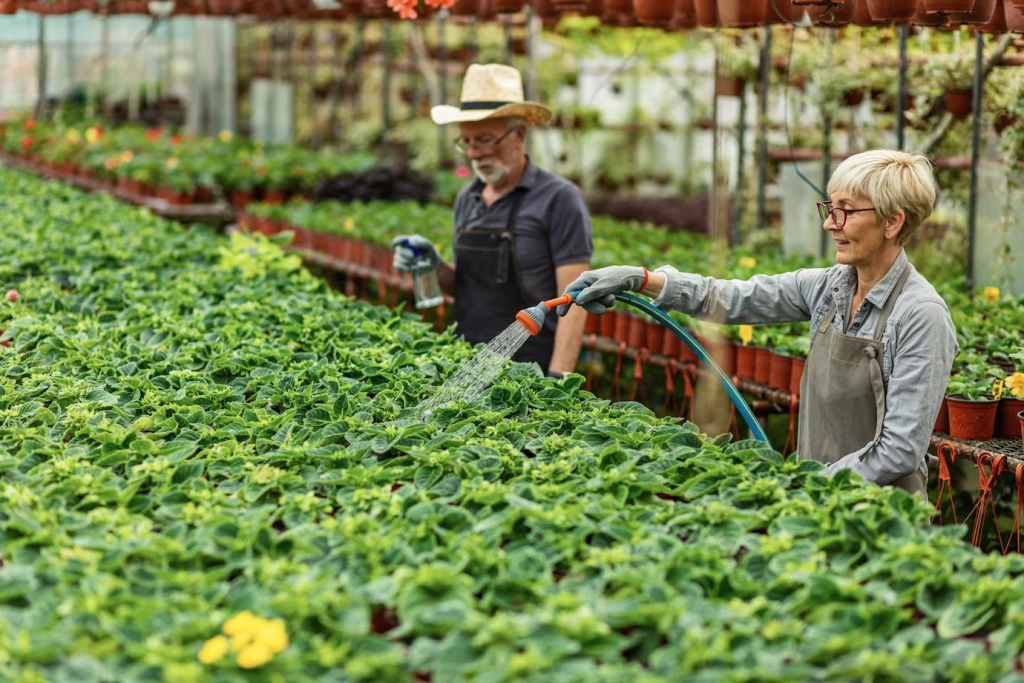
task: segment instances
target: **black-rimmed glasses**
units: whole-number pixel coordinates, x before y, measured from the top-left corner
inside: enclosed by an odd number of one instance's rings
[[[875,208],[849,209],[845,209],[837,207],[833,207],[830,202],[816,202],[819,216],[824,224],[827,219],[831,215],[837,228],[843,228],[846,223],[848,215],[861,212],[875,211]]]
[[[454,147],[461,153],[465,153],[472,149],[494,148],[504,139],[513,132],[518,129],[518,126],[513,126],[500,136],[495,138],[491,136],[486,136],[482,138],[471,139],[464,137],[459,137],[454,140]]]

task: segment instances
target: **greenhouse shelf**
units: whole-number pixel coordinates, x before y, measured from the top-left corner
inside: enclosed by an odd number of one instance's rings
[[[937,449],[944,444],[952,444],[955,448],[958,457],[966,457],[976,463],[982,454],[1003,455],[1007,456],[1007,468],[1006,472],[1013,476],[1013,469],[1020,464],[1024,464],[1024,450],[1021,438],[1012,439],[1000,438],[984,441],[966,441],[954,439],[948,435],[938,432],[934,432],[931,438],[931,446]]]

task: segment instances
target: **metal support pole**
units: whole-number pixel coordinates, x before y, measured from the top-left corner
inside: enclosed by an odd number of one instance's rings
[[[391,36],[391,22],[387,20],[382,22],[383,26],[382,48],[383,54],[383,76],[381,92],[382,104],[382,132],[381,136],[383,142],[383,136],[391,129],[391,110],[390,106],[391,72],[390,46]]]
[[[823,112],[822,130],[823,134],[822,159],[822,189],[826,191],[831,174],[831,164],[832,142],[831,138],[832,128],[832,119],[831,112],[826,108]],[[835,37],[835,30],[828,27],[826,35],[826,74],[831,67],[833,60],[833,53],[832,48]],[[827,251],[827,245],[830,238],[828,231],[822,230],[820,237],[819,256],[824,256]]]
[[[901,150],[905,148],[905,113],[907,101],[907,44],[909,28],[906,24],[897,27],[899,46],[898,79],[898,85],[896,107],[897,121],[896,119],[897,148]]]
[[[763,28],[763,35],[760,72],[759,115],[757,127],[759,137],[758,142],[758,183],[757,206],[757,228],[763,228],[766,224],[766,197],[768,154],[768,103],[770,79],[772,32],[770,24]],[[738,237],[738,225],[736,231]]]
[[[68,79],[66,89],[62,99],[66,99],[72,94],[75,81],[74,76],[74,46],[75,46],[73,25],[74,21],[74,14],[69,13],[66,17],[66,26],[67,32],[65,64]]]
[[[316,80],[318,60],[317,23],[314,19],[306,22],[309,36],[308,65],[308,76],[307,109],[311,124],[310,128],[311,132],[309,143],[310,149],[316,149],[321,145],[320,129],[317,123]]]
[[[981,124],[982,90],[984,79],[984,34],[979,31],[976,35],[976,47],[975,70],[972,93],[972,143],[969,200],[968,229],[967,261],[965,269],[967,292],[972,291],[974,286],[974,259],[976,238],[977,218],[978,167],[981,148]]]
[[[103,100],[101,108],[105,116],[109,117],[109,104],[110,100],[109,85],[109,14],[103,14],[101,21],[102,25],[101,66],[102,64],[102,96]]]
[[[416,50],[412,49],[412,32],[418,30],[416,23],[409,23],[407,26],[406,39],[405,41],[406,51],[409,56],[408,87],[410,91],[406,121],[410,123],[416,119],[418,99],[420,92],[420,82],[421,76],[418,63],[418,55]],[[426,44],[425,39],[422,43]]]
[[[533,101],[539,101],[540,96],[539,91],[537,73],[537,43],[540,30],[540,19],[528,3],[524,8],[527,23],[526,48],[527,55],[526,82],[525,86],[527,99]],[[534,153],[534,147],[537,143],[535,136],[528,136],[526,142],[526,153]]]
[[[339,138],[337,133],[338,127],[338,111],[340,92],[340,81],[342,77],[340,72],[342,55],[341,44],[341,35],[338,23],[332,24],[333,52],[330,69],[331,73],[331,84],[329,94],[330,99],[328,119],[329,125],[329,139],[334,144],[338,144]]]
[[[37,101],[34,113],[34,118],[40,119],[46,114],[46,105],[47,65],[46,44],[45,23],[46,15],[38,14],[38,52],[37,87],[38,91],[37,96]]]
[[[502,22],[504,43],[503,52],[503,62],[507,65],[512,65],[513,60],[512,41],[511,15],[507,14],[502,14]]]
[[[439,104],[447,104],[447,73],[448,65],[446,39],[446,23],[447,11],[442,11],[439,15],[437,22],[439,54]],[[441,168],[445,168],[448,155],[447,135],[444,126],[437,126],[438,136],[438,161]]]
[[[730,228],[729,241],[732,246],[739,244],[741,238],[740,231],[740,220],[742,213],[741,198],[744,179],[744,171],[746,162],[747,102],[745,93],[739,98],[740,106],[738,128],[737,175],[736,183],[737,191],[733,196],[732,221]],[[759,204],[759,219],[761,218]]]

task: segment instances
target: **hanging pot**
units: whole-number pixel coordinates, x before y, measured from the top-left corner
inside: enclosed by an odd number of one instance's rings
[[[958,14],[968,13],[972,11],[976,3],[976,0],[922,0],[926,10],[929,13]]]
[[[718,9],[717,0],[694,0],[694,10],[698,25],[705,28],[715,28],[718,24]]]
[[[1004,5],[1004,15],[1008,31],[1013,33],[1024,34],[1024,8],[1018,8],[1016,3],[1012,6],[1008,4]]]
[[[698,26],[696,15],[694,8],[694,0],[677,0],[675,4],[675,12],[669,26],[669,30],[678,31],[694,29]]]
[[[770,24],[785,24],[797,22],[801,19],[804,11],[804,7],[796,7],[793,0],[769,0],[766,9],[766,22]]]
[[[949,26],[948,15],[942,14],[929,14],[925,8],[923,0],[919,0],[918,8],[912,20],[914,26],[922,27],[943,28]]]
[[[978,29],[981,33],[1000,34],[1008,33],[1008,28],[1006,18],[1005,0],[996,0],[993,13],[989,22]]]
[[[947,109],[952,116],[957,119],[964,119],[972,113],[973,95],[970,90],[961,90],[953,89],[946,91],[945,98]]]
[[[743,97],[744,89],[745,82],[739,78],[722,75],[717,75],[715,79],[715,93],[717,96],[736,97]]]
[[[509,13],[515,13],[520,11],[523,7],[525,3],[524,0],[493,0],[495,12],[500,14]]]
[[[731,27],[740,28],[765,25],[768,14],[768,4],[770,0],[717,0],[717,11],[719,22],[722,27]]]
[[[857,26],[866,27],[890,26],[892,22],[887,20],[875,20],[869,10],[869,5],[868,0],[858,0],[851,22]]]
[[[995,0],[976,0],[974,7],[969,13],[950,15],[950,22],[957,25],[957,23],[970,25],[983,26],[987,24],[991,21],[996,9],[996,5],[1002,3]]]
[[[802,6],[806,7],[813,6],[820,6],[824,7],[828,4],[827,0],[793,0],[792,4],[796,6]],[[839,5],[845,4],[849,2],[849,0],[835,0],[834,4]]]
[[[848,0],[841,5],[832,7],[831,12],[825,13],[826,6],[811,6],[806,9],[811,20],[815,25],[833,27],[840,27],[845,26],[852,22],[856,11],[859,5],[863,4],[865,0]]]
[[[647,26],[658,26],[663,27],[667,26],[672,19],[676,11],[675,0],[633,0],[633,7],[637,21],[642,25]]]
[[[867,8],[873,20],[878,21],[904,23],[908,23],[915,15],[917,8],[917,0],[866,0]]]
[[[449,9],[449,13],[454,16],[472,17],[478,15],[480,11],[480,0],[459,0]],[[535,11],[540,15],[539,9],[536,2],[534,6]],[[550,2],[546,3],[550,6]]]
[[[11,15],[17,13],[19,8],[17,0],[0,0],[0,15]]]

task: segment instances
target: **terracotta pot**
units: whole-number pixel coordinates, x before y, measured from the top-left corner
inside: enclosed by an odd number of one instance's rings
[[[1012,6],[1008,4],[1004,4],[1004,14],[1007,27],[1009,32],[1021,34],[1024,33],[1024,10],[1018,9],[1016,5]]]
[[[1024,448],[1024,412],[1018,413],[1018,417],[1020,424],[1022,440],[1022,448]]]
[[[806,359],[805,357],[797,356],[792,358],[789,388],[790,393],[799,396],[801,392],[801,385]]]
[[[847,90],[843,95],[843,100],[846,107],[855,107],[860,105],[863,101],[865,97],[865,91],[862,89]]]
[[[929,13],[936,13],[953,14],[968,13],[972,11],[975,4],[975,0],[922,0],[926,10]]]
[[[768,384],[775,389],[788,390],[790,385],[791,370],[793,357],[791,356],[772,352],[770,363],[770,374]]]
[[[731,343],[717,343],[713,344],[707,343],[707,340],[701,340],[702,345],[707,349],[712,356],[713,360],[719,365],[723,372],[731,377],[735,374],[736,368],[736,347]]]
[[[253,200],[253,193],[250,191],[244,191],[234,190],[230,196],[230,202],[233,208],[242,208]]]
[[[524,0],[492,0],[494,5],[494,10],[498,13],[515,13],[521,10],[525,4]]]
[[[998,402],[990,398],[974,401],[969,401],[957,396],[947,396],[949,415],[949,435],[955,439],[983,441],[990,440],[993,436],[998,407]]]
[[[923,0],[919,0],[917,10],[912,20],[913,25],[923,27],[936,27],[934,28],[944,27],[949,25],[948,16],[944,14],[929,14],[926,9]]]
[[[736,345],[736,376],[742,379],[752,380],[756,377],[755,369],[756,355],[754,347],[741,345]]]
[[[679,346],[676,355],[682,363],[688,363],[695,364],[699,362],[699,359],[694,351],[685,343],[677,338]],[[674,334],[669,336],[675,336]]]
[[[584,335],[596,335],[600,333],[600,318],[596,315],[588,313],[585,320],[584,329]]]
[[[617,343],[629,343],[629,331],[631,318],[628,314],[620,313],[616,317],[613,337]]]
[[[864,0],[848,0],[840,5],[832,7],[831,16],[830,20],[825,13],[826,7],[821,5],[809,6],[806,9],[811,20],[815,25],[834,27],[846,26],[853,21],[855,13],[858,7]]]
[[[909,23],[916,13],[918,0],[863,0],[866,4],[868,11],[873,20],[878,21],[905,23]]]
[[[646,323],[646,348],[655,353],[659,353],[662,349],[664,345],[664,338],[666,335],[673,336],[671,332],[667,332],[664,326],[659,322],[648,320]]]
[[[663,340],[663,345],[660,353],[667,358],[678,358],[679,356],[682,343],[674,333],[669,332],[664,335]]]
[[[744,92],[744,87],[745,83],[742,79],[721,75],[716,75],[715,80],[715,93],[717,96],[736,97],[742,97]]]
[[[715,28],[718,24],[718,15],[717,0],[694,0],[694,10],[698,25],[705,28]]]
[[[1006,0],[997,0],[990,21],[978,29],[981,33],[1002,34],[1009,32],[1006,20]]]
[[[1018,399],[1011,397],[1002,397],[999,402],[994,432],[995,438],[1016,438],[1020,426],[1018,418],[1018,414],[1024,410],[1024,400]]]
[[[333,242],[333,236],[329,233],[317,231],[312,232],[312,247],[314,251],[326,256],[330,256]]]
[[[610,339],[614,339],[618,313],[615,311],[608,311],[599,316],[600,324],[600,336]]]
[[[628,336],[628,345],[633,348],[638,349],[645,347],[647,338],[647,326],[646,319],[637,315],[631,315],[627,316],[629,321]]]
[[[480,0],[458,0],[448,11],[454,16],[476,16],[480,10]],[[536,3],[534,7],[535,11],[537,8]]]
[[[283,204],[285,197],[285,193],[281,190],[266,190],[263,197],[263,202],[272,205],[278,205]]]
[[[676,12],[675,0],[633,0],[633,8],[637,20],[641,25],[648,26],[667,26],[672,19]]]
[[[947,109],[954,118],[960,119],[965,118],[971,114],[972,110],[972,92],[969,90],[948,90],[945,95]]]
[[[771,372],[771,360],[772,352],[769,347],[765,347],[755,346],[755,374],[754,381],[766,385],[769,383]]]
[[[18,9],[18,3],[14,0],[0,0],[0,15],[9,15],[17,13]]]
[[[734,27],[739,28],[765,25],[768,15],[769,0],[718,0],[717,9],[719,24],[723,27]]]
[[[888,26],[892,23],[890,20],[875,19],[870,12],[867,0],[858,0],[852,17],[851,22],[859,26],[866,27]]]
[[[996,9],[996,4],[1002,4],[1001,1],[993,0],[976,0],[974,7],[969,13],[959,14],[954,14],[950,16],[950,21],[954,24],[958,23],[970,25],[983,26],[987,24],[991,21]]]
[[[940,406],[940,409],[933,427],[933,431],[939,432],[945,434],[949,434],[949,412],[948,401],[946,397],[944,397]]]
[[[696,14],[694,10],[694,0],[676,0],[675,7],[675,12],[669,26],[670,30],[678,31],[694,29],[698,26],[697,21]]]

